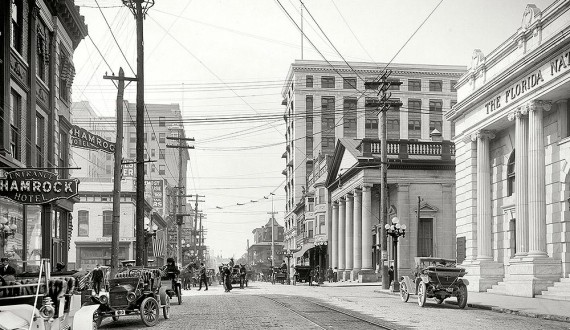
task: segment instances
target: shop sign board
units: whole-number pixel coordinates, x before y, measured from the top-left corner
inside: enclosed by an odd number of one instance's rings
[[[4,176],[0,176],[0,197],[5,197],[23,204],[44,204],[59,199],[67,199],[77,195],[78,191],[79,179],[58,179],[58,174],[48,171],[32,169],[20,169],[4,173]]]
[[[91,150],[100,150],[107,153],[115,153],[115,143],[111,142],[76,125],[73,125],[69,132],[70,134],[72,146],[84,149]]]

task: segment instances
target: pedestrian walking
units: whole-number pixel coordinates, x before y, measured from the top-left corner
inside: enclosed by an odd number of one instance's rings
[[[331,283],[333,279],[333,271],[331,267],[329,267],[327,271],[327,274],[326,274],[328,282]]]
[[[202,287],[202,283],[206,284],[205,285],[205,291],[209,290],[208,289],[208,282],[207,278],[206,269],[203,262],[200,263],[199,276],[200,276],[199,283],[199,287],[198,291],[200,291]]]
[[[246,281],[246,270],[245,265],[241,264],[240,267],[240,289],[244,289],[244,285]]]
[[[229,293],[233,288],[231,282],[231,269],[229,266],[225,266],[223,269],[223,273],[225,292]]]
[[[394,279],[394,267],[392,266],[391,265],[388,271],[389,277],[389,281],[390,285],[391,285]]]
[[[98,295],[100,294],[101,286],[104,276],[103,271],[100,266],[100,264],[97,264],[95,269],[93,269],[92,274],[92,287],[95,293]]]
[[[333,282],[337,282],[338,280],[338,268],[336,267],[334,267],[333,274]]]

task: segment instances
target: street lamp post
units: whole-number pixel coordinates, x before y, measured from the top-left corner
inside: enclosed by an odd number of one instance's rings
[[[322,276],[325,272],[326,274],[325,263],[325,257],[324,257],[327,250],[328,242],[323,240],[318,241],[314,244],[318,247],[319,257],[318,255],[319,272],[317,275],[317,280],[318,284],[322,284],[324,280],[324,276]]]
[[[387,236],[392,236],[393,247],[394,265],[394,282],[392,292],[399,292],[398,269],[398,256],[397,251],[398,239],[400,236],[405,237],[406,224],[400,224],[398,217],[393,217],[392,220],[392,225],[388,224],[385,225],[386,232]]]

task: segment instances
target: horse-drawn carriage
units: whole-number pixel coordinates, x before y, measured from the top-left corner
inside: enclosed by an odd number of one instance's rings
[[[77,311],[81,308],[81,295],[79,291],[79,280],[73,276],[76,272],[65,272],[51,273],[49,259],[42,259],[39,273],[28,273],[12,276],[0,277],[0,329],[14,329],[18,328],[31,329],[70,329],[77,315]],[[86,329],[83,327],[75,329]]]
[[[116,274],[114,278],[109,281],[109,291],[98,295],[90,295],[90,301],[83,306],[76,314],[73,323],[74,329],[85,329],[85,324],[93,324],[93,328],[97,330],[104,318],[111,317],[115,321],[124,316],[139,315],[143,323],[147,326],[153,326],[157,324],[161,308],[165,319],[170,318],[170,297],[167,292],[168,286],[162,284],[171,280],[160,281],[164,274],[160,269],[152,268],[135,267],[128,268]]]

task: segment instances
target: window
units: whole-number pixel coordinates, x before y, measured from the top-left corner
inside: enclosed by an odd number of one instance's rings
[[[165,117],[159,117],[159,127],[165,127]]]
[[[165,175],[165,165],[161,165],[163,164],[159,165],[159,175]]]
[[[418,114],[418,116],[421,112],[421,100],[415,99],[409,99],[408,102],[408,109],[409,113]]]
[[[421,139],[421,100],[415,99],[408,99],[408,135],[409,139]]]
[[[13,157],[18,160],[21,160],[20,149],[21,145],[20,141],[21,127],[21,120],[22,102],[21,97],[18,93],[11,89],[10,108],[10,152]]]
[[[132,143],[136,143],[136,132],[130,132],[129,135],[129,142]]]
[[[85,210],[81,210],[79,211],[78,212],[78,236],[83,237],[89,236],[89,212]]]
[[[312,151],[313,145],[313,137],[307,137],[306,140],[306,145],[307,153],[310,153]],[[309,158],[308,156],[307,158]]]
[[[104,237],[108,237],[112,236],[112,226],[113,212],[111,211],[103,211],[103,231],[102,236]]]
[[[311,75],[307,75],[306,78],[306,87],[309,88],[313,88],[313,76]]]
[[[390,90],[400,90],[400,84],[396,84],[394,85],[389,85],[391,86],[387,89]],[[398,79],[388,79],[389,82],[392,82],[397,83],[401,81]]]
[[[457,91],[455,86],[457,85],[457,81],[455,80],[451,80],[450,83],[450,90],[451,92],[455,92]]]
[[[417,256],[422,257],[426,257],[433,256],[433,219],[429,218],[430,219],[420,218],[418,226],[418,245]]]
[[[333,137],[323,137],[322,140],[322,146],[323,148],[327,148],[331,147],[334,148],[335,144],[335,138]]]
[[[442,90],[442,81],[438,80],[430,80],[429,83],[429,91],[432,92],[441,92]]]
[[[156,140],[156,136],[155,133],[152,133],[151,136],[151,141],[155,141]]]
[[[357,79],[355,78],[344,78],[343,81],[343,89],[356,89],[357,83]]]
[[[344,129],[349,130],[356,130],[356,119],[354,118],[344,118]]]
[[[323,188],[319,188],[318,191],[318,197],[317,204],[322,204],[326,203],[325,196],[325,189]]]
[[[152,158],[156,157],[156,152],[154,151],[157,151],[153,148],[152,150],[151,148],[151,156]]]
[[[440,120],[430,120],[430,133],[437,129],[441,134],[442,132],[442,121]]]
[[[367,112],[374,111],[376,110],[376,106],[370,106],[370,104],[373,104],[378,102],[378,98],[376,97],[366,97],[365,100],[365,109]]]
[[[164,133],[159,133],[159,143],[165,143],[166,138],[166,134]]]
[[[326,76],[321,78],[321,88],[335,88],[335,77],[330,77]]]
[[[323,113],[328,111],[333,112],[334,112],[335,108],[335,98],[333,97],[322,97],[321,102],[321,108]]]
[[[421,80],[417,79],[409,79],[408,82],[408,90],[411,91],[421,91]]]
[[[61,43],[60,45],[61,53],[60,58],[60,62],[59,69],[60,67],[59,86],[59,93],[60,99],[66,102],[70,102],[70,93],[69,93],[75,73],[75,69],[72,62],[67,54],[63,51],[64,47]]]
[[[36,115],[36,136],[35,140],[36,146],[36,167],[43,167],[44,163],[44,153],[45,155],[44,147],[45,125],[45,121],[43,117],[39,115]]]
[[[512,196],[514,192],[515,188],[515,150],[513,150],[508,160],[507,167],[507,196]]]
[[[365,129],[378,129],[378,119],[366,119],[365,124]]]
[[[313,120],[313,96],[309,95],[307,95],[306,98],[306,118],[307,122],[312,122]]]
[[[160,148],[159,151],[159,159],[165,159],[165,149]]]
[[[357,107],[357,99],[355,98],[344,98],[343,106],[344,114],[345,115],[348,113],[353,113],[355,114]]]
[[[391,119],[393,120],[387,120],[387,129],[390,133],[390,131],[399,132],[400,125],[399,124],[399,120],[395,119]]]
[[[11,20],[12,28],[11,41],[11,45],[18,53],[22,54],[23,46],[22,47],[23,39],[23,9],[22,0],[12,0],[12,11]]]
[[[441,114],[442,112],[442,100],[429,100],[429,108],[430,114],[435,113]]]
[[[58,166],[60,167],[59,172],[59,179],[67,179],[69,176],[69,170],[67,169],[69,165],[69,137],[67,133],[65,133],[69,131],[65,129],[61,126],[59,136],[59,155]]]
[[[335,126],[335,119],[330,117],[326,118],[323,118],[323,127],[326,129],[333,129]]]
[[[42,81],[47,82],[47,72],[49,65],[49,41],[48,34],[49,32],[45,24],[40,20],[37,25],[37,46],[36,44],[37,58],[36,73]]]

